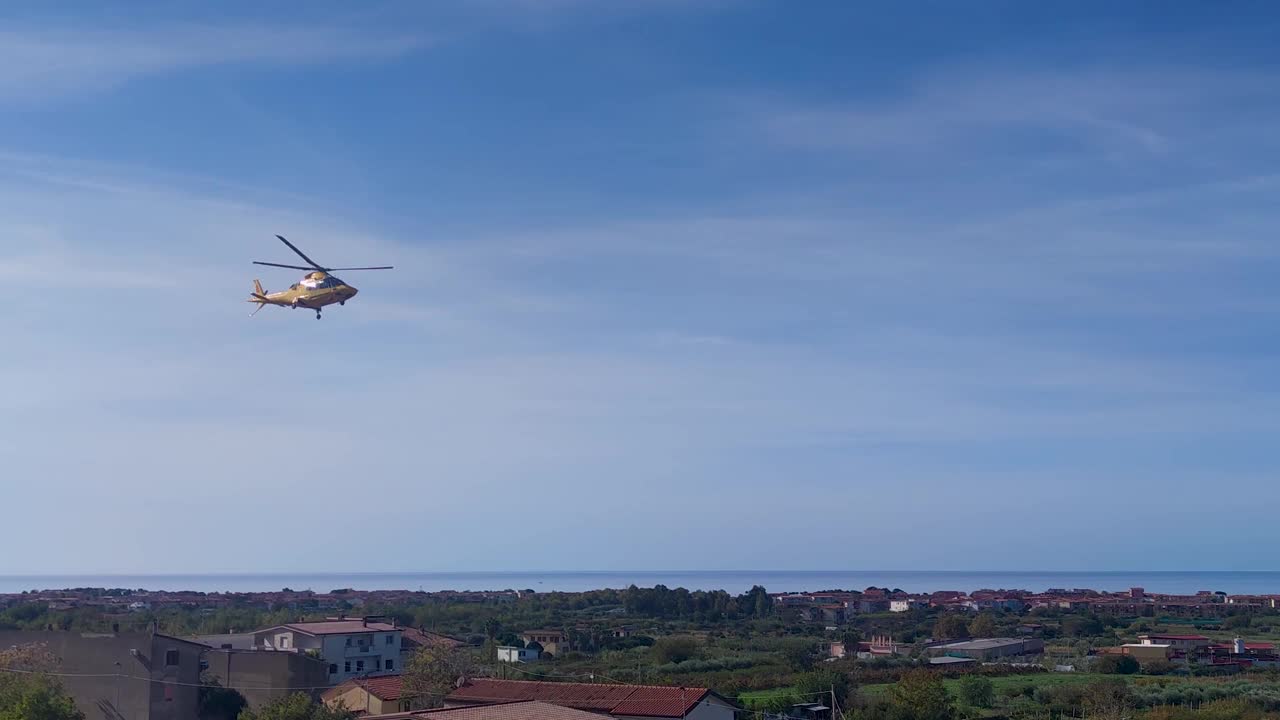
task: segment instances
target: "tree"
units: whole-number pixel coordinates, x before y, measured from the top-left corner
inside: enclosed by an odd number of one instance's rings
[[[830,699],[830,693],[834,692],[834,700],[839,708],[848,708],[850,698],[854,690],[854,686],[848,674],[828,669],[805,673],[798,677],[794,685],[795,693],[807,702],[822,701],[820,694],[825,694]]]
[[[970,636],[976,638],[986,638],[993,637],[996,632],[996,625],[991,615],[987,613],[982,613],[975,618],[968,626],[968,631]]]
[[[1131,656],[1125,655],[1103,655],[1094,662],[1093,669],[1097,672],[1107,674],[1133,674],[1141,670],[1138,661]]]
[[[951,720],[954,714],[952,701],[941,678],[928,670],[922,668],[909,671],[895,684],[890,694],[891,701],[890,716],[892,720]]]
[[[59,660],[42,645],[33,644],[13,647],[0,652],[0,670],[21,672],[0,672],[0,720],[84,720],[85,716],[75,705],[55,677],[49,674],[57,669]]]
[[[304,693],[299,692],[275,699],[254,710],[247,710],[241,713],[240,720],[352,720],[356,717],[353,712],[343,709],[333,708],[317,703]]]
[[[691,636],[667,636],[656,639],[651,651],[657,664],[680,663],[693,657],[698,653],[699,647],[697,639]]]
[[[1252,618],[1248,615],[1234,615],[1227,618],[1224,623],[1225,628],[1230,629],[1245,629],[1250,627],[1252,623]]]
[[[498,644],[497,639],[502,632],[502,624],[496,617],[491,617],[486,619],[483,626],[485,637],[485,656],[488,661],[497,661],[497,650]]]
[[[934,635],[939,639],[957,639],[966,637],[968,632],[968,625],[963,616],[953,613],[947,613],[940,617],[936,622],[934,628]]]
[[[816,651],[814,643],[808,640],[798,639],[793,639],[785,642],[782,649],[782,653],[788,665],[794,671],[799,672],[811,669],[816,657]]]
[[[859,644],[861,640],[861,635],[855,630],[846,630],[842,636],[842,642],[844,651],[847,656],[855,656],[858,650]]]
[[[198,691],[198,720],[236,720],[248,704],[243,695],[234,689],[223,688],[216,680],[209,678],[202,678],[202,684]]]
[[[980,708],[990,708],[994,699],[994,686],[991,680],[984,676],[976,674],[967,674],[959,681],[959,696],[962,702],[971,707]]]
[[[460,648],[451,648],[441,645],[430,645],[421,648],[410,660],[403,672],[403,691],[415,710],[438,707],[443,704],[443,698],[475,674],[472,656],[467,650]]]
[[[1111,678],[1090,683],[1085,690],[1084,704],[1087,716],[1093,720],[1123,720],[1129,717],[1135,705],[1133,694],[1125,680],[1118,678]]]

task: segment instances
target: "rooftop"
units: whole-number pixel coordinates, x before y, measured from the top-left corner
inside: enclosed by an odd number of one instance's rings
[[[403,629],[391,624],[380,622],[370,622],[357,619],[353,620],[334,620],[288,623],[279,627],[314,636],[338,634],[349,634],[398,631]]]
[[[364,716],[364,720],[411,720],[423,718],[429,718],[433,720],[601,720],[601,716],[597,714],[549,703],[534,701],[521,701],[492,705],[472,706]]]
[[[325,691],[322,695],[326,699],[340,695],[355,687],[362,688],[372,696],[384,701],[394,701],[401,697],[403,690],[403,678],[400,674],[369,677],[353,678]]]
[[[1026,639],[1014,638],[991,638],[987,639],[979,639],[949,643],[944,644],[936,647],[942,649],[965,650],[983,650],[997,648],[1012,645],[1019,645],[1028,641]]]
[[[668,686],[648,686],[503,680],[478,678],[457,689],[447,697],[447,701],[477,704],[534,700],[584,710],[619,715],[657,717],[684,717],[711,693],[707,688],[683,688]]]
[[[402,632],[402,638],[406,646],[412,650],[412,646],[428,647],[441,646],[452,648],[467,644],[462,640],[438,633],[409,627],[400,628]]]

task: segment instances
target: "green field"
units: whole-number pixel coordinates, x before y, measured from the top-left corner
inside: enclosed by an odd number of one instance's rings
[[[1037,688],[1073,684],[1081,684],[1104,678],[1117,676],[1094,673],[1074,672],[1076,673],[1039,673],[991,678],[997,696],[1006,688],[1019,688],[1030,686]],[[861,686],[858,691],[863,697],[875,697],[887,692],[893,687],[893,683]],[[958,692],[959,679],[948,679],[944,682],[949,691],[955,696]]]

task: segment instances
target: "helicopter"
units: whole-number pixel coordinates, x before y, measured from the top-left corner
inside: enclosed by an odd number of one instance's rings
[[[310,267],[254,261],[253,264],[310,271],[301,281],[292,285],[286,290],[268,293],[258,279],[254,279],[254,291],[248,302],[257,303],[258,307],[251,313],[250,318],[268,304],[295,309],[301,307],[315,310],[317,320],[321,319],[321,308],[335,303],[342,305],[356,295],[358,290],[331,273],[335,271],[376,270],[393,269],[393,266],[336,268],[326,268],[317,264],[283,236],[276,234],[277,238],[308,263]]]

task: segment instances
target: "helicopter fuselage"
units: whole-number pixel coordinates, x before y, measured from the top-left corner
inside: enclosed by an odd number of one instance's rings
[[[343,304],[358,293],[358,289],[327,273],[317,271],[309,274],[301,281],[292,285],[288,289],[269,293],[258,291],[248,301],[259,305],[270,304],[284,307],[313,309],[317,311],[326,306],[334,304]]]

